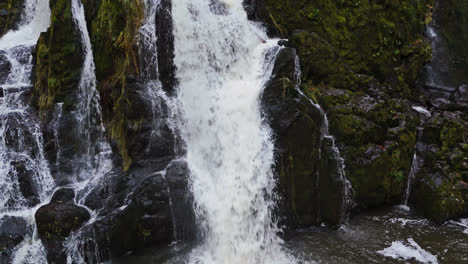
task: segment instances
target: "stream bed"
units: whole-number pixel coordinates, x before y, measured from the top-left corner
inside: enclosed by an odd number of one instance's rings
[[[302,263],[347,264],[376,263],[422,263],[459,264],[468,263],[468,219],[462,219],[448,222],[443,225],[436,225],[425,219],[417,216],[403,206],[396,206],[362,213],[354,217],[346,224],[335,232],[325,227],[318,227],[301,230],[290,240],[286,242],[284,247]],[[118,264],[162,263],[167,264],[183,263],[187,262],[193,245],[174,245],[166,250],[151,249],[112,261]]]

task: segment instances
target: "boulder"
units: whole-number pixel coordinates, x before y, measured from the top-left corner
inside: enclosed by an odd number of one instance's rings
[[[66,263],[66,255],[64,251],[63,243],[72,231],[76,231],[78,229],[86,222],[90,219],[90,214],[86,209],[73,203],[74,194],[74,190],[70,189],[63,190],[60,190],[55,193],[50,203],[39,208],[36,212],[35,217],[39,236],[45,246],[47,253],[47,260],[51,263]]]
[[[87,262],[101,262],[152,246],[156,246],[160,248],[166,247],[174,241],[190,242],[194,239],[196,227],[194,212],[192,205],[193,201],[188,188],[188,170],[185,162],[174,160],[165,169],[157,173],[140,169],[128,172],[129,181],[121,182],[110,188],[101,189],[102,197],[106,196],[102,217],[94,223],[85,227],[81,232],[81,237],[85,238],[80,246],[85,252],[96,252],[96,254],[87,254]],[[91,199],[100,199],[99,193]],[[98,255],[100,259],[95,259]]]
[[[28,223],[25,219],[19,217],[9,216],[5,216],[0,219],[0,263],[11,263],[12,259],[11,258],[13,253],[14,253],[13,249],[22,242],[27,234],[32,233],[32,229]]]

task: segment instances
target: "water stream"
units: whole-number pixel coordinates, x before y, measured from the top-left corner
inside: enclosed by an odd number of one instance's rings
[[[275,234],[278,230],[276,224],[272,219],[271,210],[274,204],[273,191],[275,184],[272,171],[274,145],[271,139],[271,131],[264,123],[261,116],[259,97],[265,83],[271,75],[273,60],[265,62],[266,54],[272,49],[277,48],[277,40],[269,40],[265,33],[248,20],[240,0],[218,1],[198,0],[181,0],[172,2],[174,26],[176,75],[179,81],[178,96],[182,106],[182,135],[187,147],[187,160],[190,171],[191,188],[194,196],[197,216],[200,223],[203,240],[202,244],[191,253],[190,263],[224,263],[228,260],[231,264],[264,263],[291,263],[295,261],[282,249],[282,240]]]
[[[49,170],[48,163],[44,156],[42,135],[38,118],[29,106],[29,101],[26,95],[32,88],[31,75],[33,64],[33,57],[32,53],[40,33],[46,30],[50,23],[50,13],[48,1],[34,0],[29,0],[24,3],[25,7],[18,30],[9,32],[0,39],[0,53],[11,66],[6,80],[0,83],[0,87],[3,91],[3,96],[0,100],[0,168],[0,222],[7,221],[11,217],[18,223],[25,222],[27,231],[25,238],[14,250],[12,263],[45,263],[45,253],[42,244],[38,238],[34,217],[36,210],[42,205],[47,203],[54,188],[55,184]]]

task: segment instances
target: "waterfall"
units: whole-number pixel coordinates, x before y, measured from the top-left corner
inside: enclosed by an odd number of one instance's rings
[[[13,217],[19,221],[25,221],[29,230],[23,241],[13,250],[12,263],[45,263],[45,253],[42,244],[38,238],[34,217],[35,212],[39,207],[47,202],[55,184],[49,170],[48,164],[44,156],[42,135],[38,118],[30,108],[27,94],[32,87],[31,76],[33,65],[33,57],[32,52],[41,32],[45,31],[50,23],[50,12],[48,0],[26,0],[25,9],[18,30],[9,32],[0,39],[0,59],[4,58],[6,63],[10,65],[9,73],[5,80],[0,79],[0,89],[4,91],[0,102],[0,222],[9,217]]]
[[[191,263],[294,263],[282,247],[282,241],[277,235],[278,229],[276,224],[272,219],[271,210],[274,205],[273,192],[275,185],[272,170],[274,159],[274,145],[271,138],[271,131],[264,123],[261,116],[259,98],[265,83],[271,75],[273,60],[264,61],[270,49],[277,48],[277,40],[269,40],[265,33],[248,20],[242,5],[242,0],[217,1],[203,0],[180,0],[172,2],[172,8],[174,27],[176,76],[179,82],[178,97],[181,104],[182,123],[181,132],[186,145],[187,161],[191,173],[190,180],[195,202],[195,208],[203,238],[202,245],[193,251],[190,257]]]
[[[80,79],[78,96],[79,100],[77,110],[74,114],[77,120],[79,133],[82,139],[82,143],[85,147],[85,151],[82,155],[81,159],[80,166],[74,165],[78,170],[74,175],[79,186],[77,189],[91,191],[93,184],[88,184],[92,181],[96,183],[102,176],[111,170],[112,164],[110,157],[111,153],[111,149],[105,138],[101,115],[100,101],[99,94],[96,89],[96,84],[95,67],[92,48],[84,13],[84,8],[80,0],[72,0],[72,14],[75,22],[80,33],[81,43],[84,50],[84,62]]]

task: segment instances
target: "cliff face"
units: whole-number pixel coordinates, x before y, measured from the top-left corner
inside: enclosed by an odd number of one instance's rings
[[[244,0],[249,19],[263,23],[270,35],[287,39],[275,62],[272,79],[267,83],[261,101],[265,118],[274,132],[277,162],[278,190],[282,195],[278,210],[281,222],[293,227],[325,223],[334,227],[340,225],[353,205],[348,196],[352,197],[359,209],[404,203],[408,199],[413,208],[426,216],[439,222],[468,214],[468,86],[468,54],[465,45],[468,41],[467,0],[436,1],[430,0],[325,0],[317,1],[295,0]],[[88,241],[81,247],[96,248],[103,260],[149,245],[163,245],[175,239],[193,239],[195,223],[187,177],[189,173],[186,164],[177,158],[185,154],[178,137],[166,122],[171,113],[168,101],[162,100],[155,106],[147,90],[148,85],[161,88],[169,98],[174,95],[175,79],[173,32],[170,0],[161,0],[159,8],[154,15],[157,29],[154,47],[158,65],[151,64],[154,54],[146,49],[141,29],[149,12],[143,0],[82,0],[93,52],[102,117],[112,149],[115,169],[108,175],[109,180],[90,194],[85,204],[92,209],[102,209],[102,218],[83,230],[84,236],[95,236],[97,244]],[[33,88],[29,101],[40,116],[46,154],[56,183],[66,183],[65,175],[71,170],[73,156],[80,148],[80,138],[74,131],[73,113],[78,105],[78,86],[84,58],[80,35],[72,15],[71,0],[50,0],[52,15],[49,30],[41,34],[34,53]],[[17,27],[23,7],[23,1],[0,1],[0,35]],[[439,37],[436,43],[427,31],[435,27]],[[60,248],[65,235],[60,233],[57,241],[49,243]],[[429,81],[436,75],[442,83],[435,85]],[[48,209],[53,214],[61,214],[51,205]],[[422,111],[414,106],[424,106],[431,114]],[[58,112],[62,120],[57,124]],[[352,183],[350,190],[346,178]]]

